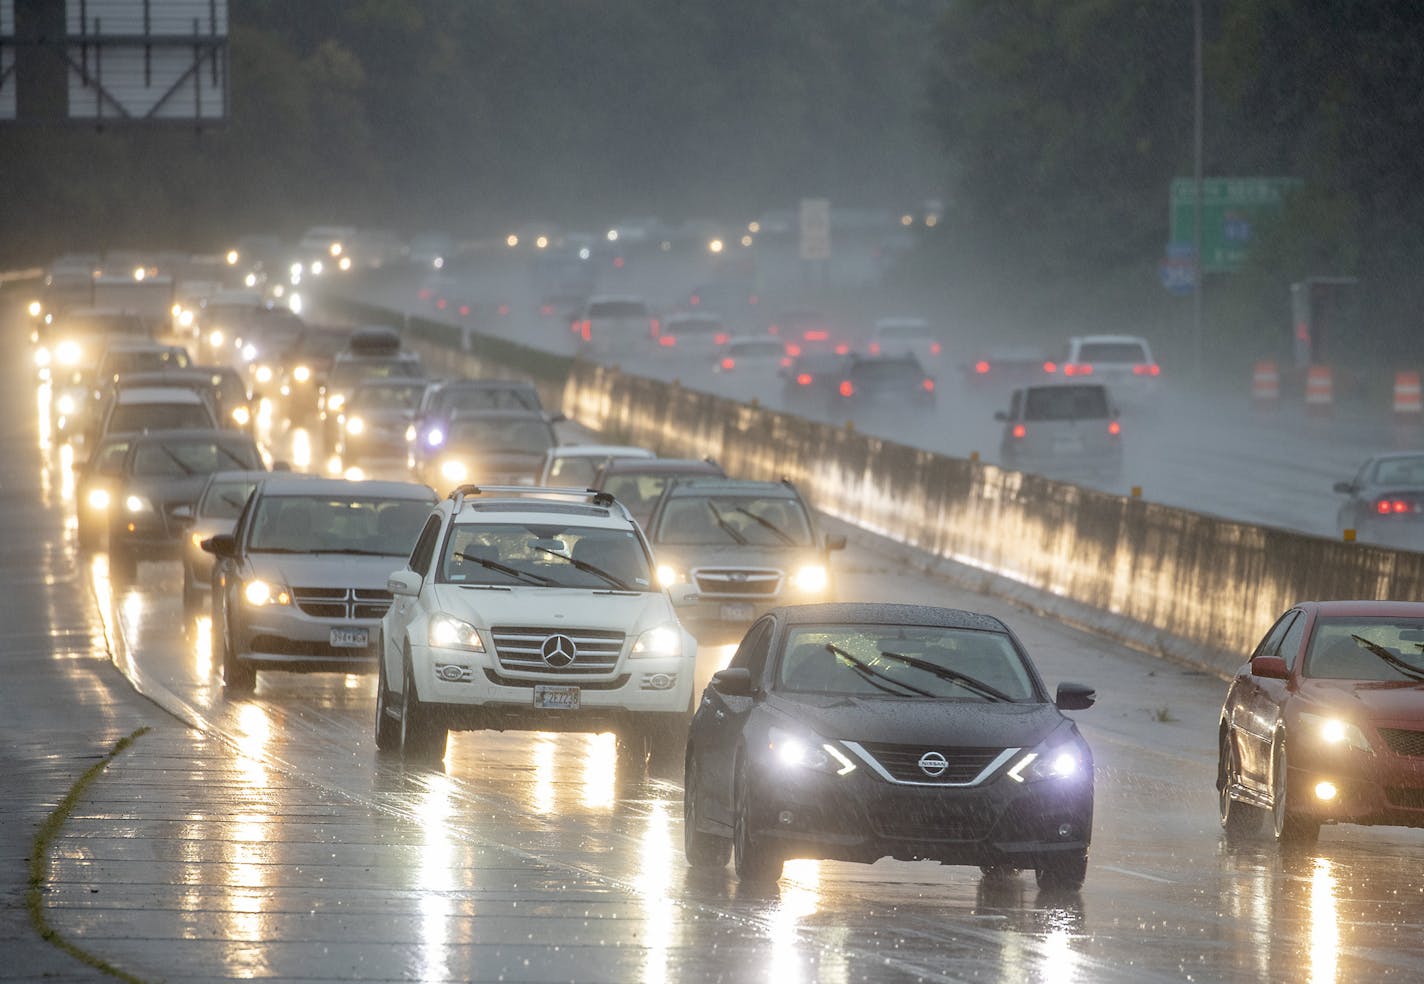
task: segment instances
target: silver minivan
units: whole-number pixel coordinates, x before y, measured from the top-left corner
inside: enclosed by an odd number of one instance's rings
[[[1004,423],[1000,459],[1005,467],[1055,476],[1083,476],[1112,480],[1120,476],[1123,456],[1122,428],[1106,387],[1097,383],[1056,383],[1024,387],[1013,391],[1009,410],[994,416]]]

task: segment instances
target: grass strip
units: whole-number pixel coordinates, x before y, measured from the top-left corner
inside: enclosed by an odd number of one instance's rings
[[[142,979],[134,976],[85,951],[75,944],[63,938],[49,923],[46,917],[43,899],[49,865],[49,850],[87,787],[104,771],[111,762],[137,739],[149,731],[149,727],[142,727],[118,741],[110,752],[83,773],[40,827],[31,853],[26,905],[32,923],[43,939],[87,965],[130,984],[145,984]]]

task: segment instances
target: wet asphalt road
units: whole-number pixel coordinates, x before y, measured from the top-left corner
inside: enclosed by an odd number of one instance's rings
[[[207,647],[207,620],[183,618],[177,564],[141,564],[138,583],[121,588],[108,581],[104,556],[75,552],[72,493],[63,449],[44,445],[21,341],[5,333],[3,463],[0,467],[0,627],[0,750],[4,765],[5,979],[92,980],[103,976],[44,944],[22,914],[24,864],[35,828],[83,770],[133,728],[150,725],[81,795],[50,849],[39,910],[61,940],[139,980],[610,981],[1305,981],[1418,980],[1424,973],[1424,833],[1393,829],[1327,828],[1313,853],[1283,858],[1268,844],[1227,852],[1215,824],[1213,737],[1224,682],[1147,658],[916,571],[862,542],[844,555],[841,581],[848,596],[939,603],[997,613],[1018,630],[1051,685],[1068,678],[1097,685],[1099,706],[1075,715],[1097,755],[1097,812],[1088,883],[1072,896],[1039,892],[1028,873],[1006,883],[985,882],[974,869],[884,861],[871,866],[794,861],[774,890],[743,891],[731,871],[697,876],[681,859],[680,776],[630,768],[606,736],[458,733],[442,770],[406,769],[375,754],[373,678],[263,673],[252,698],[225,700]],[[702,654],[703,676],[727,656],[724,651]]]

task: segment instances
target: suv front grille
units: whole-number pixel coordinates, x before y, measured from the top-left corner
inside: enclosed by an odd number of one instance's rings
[[[954,747],[934,748],[922,745],[906,745],[872,742],[863,742],[859,746],[897,781],[924,784],[965,785],[974,783],[989,766],[1004,753],[1004,748]],[[944,772],[937,776],[931,776],[920,767],[920,758],[932,752],[940,754],[949,763]]]
[[[492,641],[500,667],[507,671],[535,671],[570,676],[607,673],[615,668],[625,640],[625,633],[617,631],[555,627],[524,627],[496,626],[491,628]],[[545,644],[554,636],[564,636],[573,646],[572,660],[561,666],[544,658]]]
[[[699,568],[692,571],[692,577],[700,593],[713,596],[762,597],[772,597],[780,593],[783,571],[773,569],[706,568]]]
[[[382,618],[392,602],[392,594],[384,589],[299,587],[293,587],[292,592],[294,602],[303,613],[314,618],[333,619],[354,619],[373,620]]]
[[[1415,757],[1424,756],[1424,731],[1389,728],[1380,728],[1380,734],[1393,752],[1398,755]]]

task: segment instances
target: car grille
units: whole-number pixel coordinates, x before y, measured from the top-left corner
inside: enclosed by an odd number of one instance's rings
[[[1004,752],[1004,748],[954,747],[937,748],[920,745],[905,745],[886,743],[865,742],[859,745],[896,781],[926,784],[961,785],[971,784]],[[931,776],[919,767],[921,756],[937,751],[948,763],[947,769],[939,776]]]
[[[314,618],[333,619],[359,619],[372,620],[382,618],[391,604],[392,594],[384,589],[340,588],[296,587],[292,589],[294,602],[303,613]]]
[[[1408,809],[1424,810],[1424,788],[1389,786],[1385,788],[1386,798],[1392,806]]]
[[[616,631],[543,627],[524,627],[494,626],[491,631],[495,654],[503,670],[551,672],[564,676],[607,673],[615,668],[625,640],[625,633]],[[562,668],[546,662],[543,653],[545,642],[553,635],[567,636],[575,648],[574,660]]]
[[[731,596],[772,597],[779,593],[784,575],[782,571],[773,569],[705,568],[692,570],[692,576],[700,593],[713,596]]]
[[[1424,731],[1387,728],[1380,728],[1380,734],[1393,752],[1402,756],[1424,756]]]
[[[995,818],[986,812],[938,807],[930,804],[911,806],[904,803],[890,803],[872,808],[869,818],[872,829],[881,837],[920,841],[970,841],[987,837]]]

